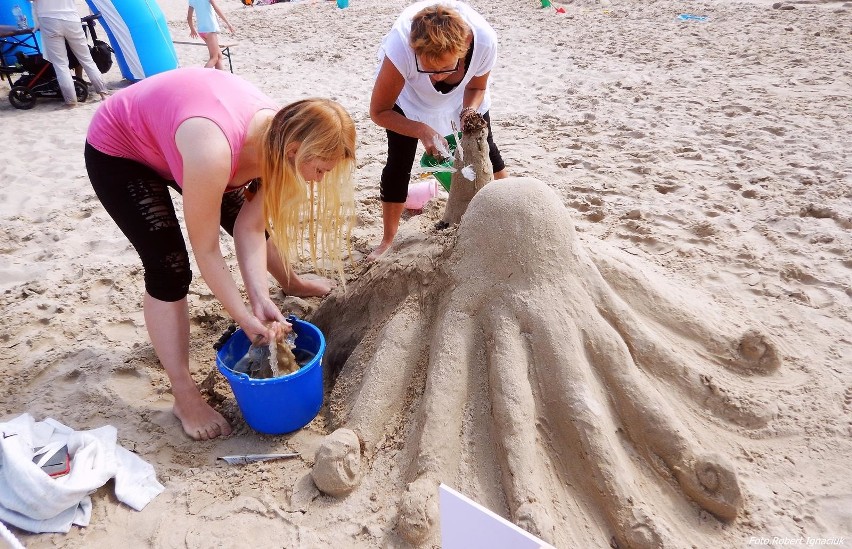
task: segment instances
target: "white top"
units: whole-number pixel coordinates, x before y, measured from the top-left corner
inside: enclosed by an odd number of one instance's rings
[[[189,5],[194,8],[196,20],[196,30],[200,33],[220,32],[220,29],[217,18],[209,0],[189,0]]]
[[[451,121],[458,121],[463,102],[464,88],[476,76],[481,76],[491,71],[495,63],[498,45],[496,34],[489,24],[465,2],[454,0],[426,0],[408,6],[401,14],[388,34],[384,38],[378,53],[380,66],[386,56],[402,74],[405,84],[396,102],[409,119],[425,123],[444,136],[452,133]],[[412,17],[425,7],[439,4],[456,9],[474,33],[474,49],[470,65],[461,82],[450,93],[441,93],[435,89],[429,75],[417,71],[414,53],[409,43]],[[487,88],[478,112],[485,113],[490,109],[491,101]]]
[[[80,22],[80,16],[77,9],[75,0],[33,0],[34,14],[36,18],[50,18],[75,22]]]

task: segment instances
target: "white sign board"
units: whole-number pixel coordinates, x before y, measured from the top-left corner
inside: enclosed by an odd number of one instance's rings
[[[439,501],[442,549],[555,549],[550,545],[533,535],[445,485],[441,484],[439,488]]]

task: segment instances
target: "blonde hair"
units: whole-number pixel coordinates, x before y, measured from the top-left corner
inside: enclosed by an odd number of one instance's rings
[[[354,196],[352,176],[354,170],[356,134],[353,120],[342,106],[328,99],[314,98],[299,101],[286,106],[276,113],[265,132],[262,143],[261,181],[263,188],[263,212],[268,232],[289,271],[292,259],[302,258],[306,233],[313,267],[325,272],[326,268],[319,268],[318,255],[329,260],[343,282],[343,252],[351,253],[350,239],[354,216]],[[305,181],[300,172],[300,166],[315,159],[337,163],[319,182]],[[292,161],[288,157],[294,150],[296,154]]]
[[[464,57],[468,48],[468,38],[472,32],[457,10],[441,5],[433,5],[423,9],[416,14],[412,20],[410,35],[410,45],[416,54],[425,58],[430,61],[435,61],[451,53],[458,58]]]

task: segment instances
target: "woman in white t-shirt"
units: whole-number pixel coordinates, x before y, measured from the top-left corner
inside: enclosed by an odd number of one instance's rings
[[[380,65],[371,97],[370,114],[373,121],[388,131],[388,156],[381,180],[381,196],[383,212],[383,238],[379,246],[370,254],[369,259],[374,260],[389,248],[397,232],[407,193],[418,140],[422,143],[429,154],[440,157],[449,148],[444,136],[451,134],[453,123],[460,127],[460,119],[469,111],[481,112],[488,123],[489,154],[496,179],[508,177],[505,165],[493,140],[489,112],[491,102],[488,90],[488,78],[496,60],[497,37],[491,26],[466,3],[453,0],[427,1],[413,4],[404,10],[384,39],[379,52]]]

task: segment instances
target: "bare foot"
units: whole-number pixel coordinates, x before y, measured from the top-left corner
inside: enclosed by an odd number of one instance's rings
[[[227,420],[207,403],[196,388],[184,395],[175,395],[175,402],[173,408],[174,415],[180,420],[185,431],[190,437],[196,440],[207,440],[222,436],[228,436],[231,432],[231,428]]]
[[[382,242],[379,246],[372,251],[367,257],[367,261],[371,262],[375,261],[381,256],[388,250],[392,243],[393,242]]]
[[[74,108],[78,106],[78,103],[76,102],[67,102],[64,104],[65,108],[70,109]]]
[[[99,95],[102,101],[107,99],[110,94],[108,91],[103,91],[105,92],[99,92]]]
[[[287,286],[281,289],[287,294],[298,297],[321,297],[327,295],[335,286],[334,282],[325,278],[303,278],[297,275],[293,275]]]

